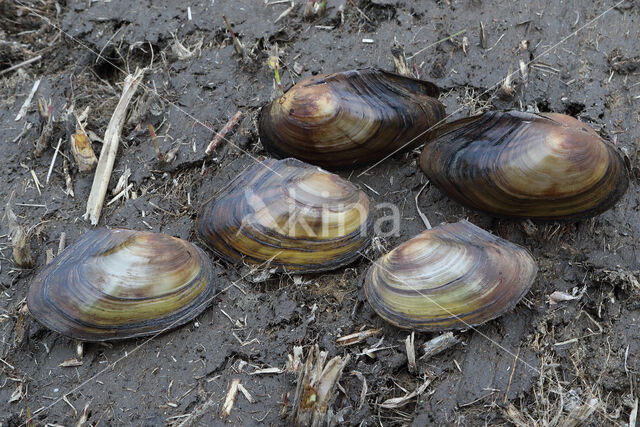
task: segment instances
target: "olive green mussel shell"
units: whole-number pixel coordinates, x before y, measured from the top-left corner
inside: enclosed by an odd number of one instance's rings
[[[364,288],[366,297],[376,313],[390,323],[399,327],[421,331],[435,331],[453,329],[463,329],[484,323],[501,315],[514,307],[519,300],[527,293],[538,273],[535,261],[526,249],[495,236],[465,220],[452,224],[445,224],[426,231],[399,246],[383,256],[370,267],[365,277]]]
[[[578,120],[566,115],[552,113],[536,114],[517,112],[488,112],[481,115],[464,119],[444,125],[439,131],[440,136],[426,144],[419,162],[427,177],[445,194],[466,206],[498,216],[528,218],[542,220],[577,220],[597,215],[612,207],[625,192],[628,186],[628,179],[623,159],[615,147],[601,139],[596,132]]]
[[[266,150],[278,157],[294,157],[309,163],[329,169],[342,169],[371,164],[397,152],[409,149],[423,142],[418,138],[445,116],[444,106],[437,100],[439,89],[432,83],[395,74],[377,69],[364,69],[337,73],[318,75],[302,81],[292,87],[283,95],[262,108],[259,118],[259,132],[262,143]]]
[[[204,252],[189,242],[163,234],[122,229],[98,229],[89,231],[64,251],[39,273],[31,284],[27,300],[29,311],[43,325],[66,336],[85,341],[98,341],[122,339],[154,334],[176,327],[190,321],[206,308],[214,292],[212,264]]]
[[[336,175],[294,159],[275,160],[266,159],[244,171],[225,189],[204,205],[199,216],[197,226],[199,237],[220,257],[232,263],[244,263],[302,272],[331,270],[354,261],[371,240],[372,221],[368,197],[349,182]]]

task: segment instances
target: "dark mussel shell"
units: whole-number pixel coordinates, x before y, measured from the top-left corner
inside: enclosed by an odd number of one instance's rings
[[[187,323],[204,310],[214,292],[212,264],[204,252],[189,242],[163,234],[122,229],[99,229],[87,232],[41,271],[30,286],[27,302],[30,313],[43,325],[66,336],[85,341],[98,341],[122,339],[154,334]]]
[[[454,224],[445,224],[426,231],[399,246],[383,256],[370,267],[366,275],[364,285],[365,296],[376,313],[390,323],[399,327],[421,331],[435,331],[453,329],[462,329],[481,324],[497,317],[512,309],[527,292],[533,283],[537,273],[537,267],[535,261],[526,249],[495,236],[465,220]]]
[[[369,243],[372,236],[372,219],[370,214],[368,197],[349,182],[336,175],[294,159],[275,160],[266,158],[262,163],[254,165],[237,177],[227,188],[204,205],[199,216],[197,226],[199,237],[220,257],[232,263],[254,264],[301,272],[331,270],[354,261]]]
[[[551,113],[534,114],[519,112],[488,112],[478,116],[462,119],[443,126],[439,132],[440,136],[426,144],[421,156],[420,165],[427,177],[445,194],[468,207],[499,216],[551,220],[577,220],[597,215],[609,209],[622,197],[628,186],[628,178],[622,157],[612,145],[602,140],[595,131],[576,119],[566,115]]]
[[[262,143],[266,150],[278,157],[294,157],[309,163],[329,169],[342,169],[371,164],[399,151],[412,148],[422,142],[418,139],[430,128],[445,117],[445,108],[437,99],[440,90],[434,84],[377,69],[364,69],[339,73],[318,75],[300,82],[292,87],[283,95],[262,108],[259,118],[259,132]]]

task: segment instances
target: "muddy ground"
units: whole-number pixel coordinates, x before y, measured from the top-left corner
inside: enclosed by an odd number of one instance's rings
[[[490,108],[562,112],[578,117],[623,149],[635,167],[640,133],[640,65],[637,48],[640,26],[640,2],[600,2],[441,0],[328,0],[326,14],[304,20],[302,1],[276,23],[291,3],[243,0],[179,1],[0,1],[0,71],[40,54],[42,60],[0,75],[0,194],[3,208],[10,200],[19,222],[28,229],[36,267],[22,270],[13,261],[6,220],[1,224],[0,425],[21,425],[32,415],[34,424],[76,424],[86,408],[90,425],[218,423],[222,402],[232,379],[238,378],[255,399],[255,404],[239,395],[227,422],[238,424],[283,424],[295,390],[294,373],[251,375],[257,368],[283,367],[294,347],[317,344],[331,356],[351,354],[333,408],[347,423],[361,425],[489,424],[552,425],[580,420],[592,425],[627,425],[637,407],[639,354],[639,186],[635,178],[617,207],[593,219],[571,224],[538,224],[498,219],[466,209],[429,186],[419,200],[420,208],[434,224],[464,219],[530,249],[540,265],[539,274],[529,294],[513,311],[474,330],[460,333],[462,343],[432,359],[419,361],[417,374],[409,374],[404,344],[407,332],[385,324],[368,306],[361,290],[361,277],[369,262],[364,259],[331,274],[276,277],[254,284],[242,272],[216,259],[218,296],[196,321],[150,340],[138,339],[104,345],[88,344],[81,367],[59,367],[76,352],[73,341],[47,330],[21,311],[30,281],[45,264],[47,249],[56,252],[63,231],[71,243],[91,226],[82,218],[93,176],[70,166],[74,197],[68,195],[61,158],[70,156],[68,139],[74,124],[65,114],[73,104],[77,115],[90,106],[87,129],[102,137],[121,92],[124,76],[138,67],[151,66],[134,101],[134,111],[125,127],[110,187],[130,168],[131,195],[105,207],[99,224],[165,232],[197,243],[194,224],[200,205],[263,152],[254,121],[259,108],[277,94],[268,60],[277,45],[284,88],[314,74],[373,66],[393,70],[390,48],[395,39],[404,48],[414,71],[442,87],[441,99],[454,118]],[[401,208],[401,232],[380,242],[387,250],[424,230],[413,200],[426,179],[416,166],[417,151],[395,156],[361,177],[358,171],[344,173],[376,202],[394,202]],[[49,182],[44,184],[55,149],[50,147],[39,157],[32,155],[42,127],[35,107],[37,98],[51,99],[55,119],[49,144],[64,140]],[[213,134],[238,110],[246,114],[238,129],[209,158],[203,153]],[[336,346],[338,336],[377,326],[383,331],[361,343],[347,347]],[[155,125],[163,153],[176,149],[177,157],[168,165],[158,163],[146,126]],[[378,404],[416,389],[429,379],[426,391],[397,409],[383,409]],[[236,53],[221,16],[225,14],[247,51],[244,61]],[[25,119],[14,120],[37,78],[42,81]],[[550,306],[547,299],[554,291],[574,292],[582,297]],[[499,82],[513,70],[513,94],[505,93]],[[362,372],[368,388],[361,407],[362,382],[352,371]],[[416,334],[418,348],[434,335]],[[380,349],[369,356],[363,353],[379,344]],[[176,49],[178,40],[192,55]],[[485,39],[482,46],[480,24],[484,25]],[[368,253],[379,257],[380,247]]]

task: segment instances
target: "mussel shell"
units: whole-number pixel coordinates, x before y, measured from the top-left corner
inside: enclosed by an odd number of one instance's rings
[[[187,323],[204,310],[214,292],[212,263],[204,252],[189,242],[163,234],[122,229],[99,229],[89,231],[64,251],[39,273],[30,286],[27,302],[30,313],[43,325],[66,336],[85,341],[98,341],[122,339],[154,334]]]
[[[349,182],[336,175],[294,159],[275,160],[266,158],[262,163],[253,166],[242,173],[223,191],[204,205],[199,216],[197,226],[199,237],[220,257],[232,263],[244,263],[304,272],[331,270],[354,261],[370,242],[372,223],[368,197]]]
[[[439,137],[427,143],[421,156],[420,165],[427,176],[444,194],[469,207],[499,216],[529,218],[543,220],[576,220],[597,215],[612,207],[625,192],[629,184],[623,159],[614,147],[600,138],[595,131],[576,119],[566,115],[550,113],[536,114],[517,112],[488,112],[478,116],[467,118],[445,125]]]
[[[446,116],[444,107],[437,99],[439,91],[435,84],[376,69],[366,69],[330,74],[318,75],[300,82],[288,90],[284,95],[262,108],[259,118],[259,133],[264,148],[277,157],[294,157],[309,163],[329,169],[340,169],[370,164],[396,152],[409,149],[422,142],[417,138]]]
[[[399,246],[383,256],[369,268],[365,278],[364,289],[367,300],[379,316],[397,327],[422,331],[431,331],[468,328],[496,318],[514,307],[519,300],[527,293],[537,274],[537,267],[535,261],[526,249],[495,236],[465,220],[452,224],[445,224],[426,231]]]

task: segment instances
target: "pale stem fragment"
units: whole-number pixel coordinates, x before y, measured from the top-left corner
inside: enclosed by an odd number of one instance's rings
[[[106,130],[100,155],[87,205],[87,209],[84,218],[90,220],[92,225],[97,225],[99,220],[107,189],[113,168],[119,144],[121,131],[125,120],[128,107],[141,81],[146,69],[136,69],[135,73],[126,77],[122,94]]]

